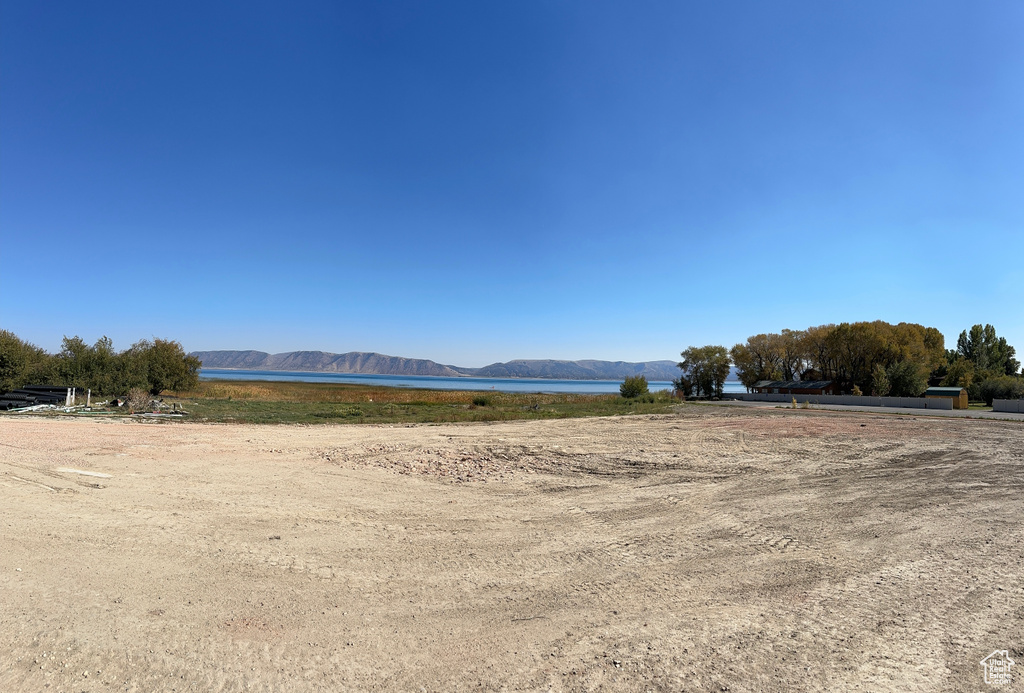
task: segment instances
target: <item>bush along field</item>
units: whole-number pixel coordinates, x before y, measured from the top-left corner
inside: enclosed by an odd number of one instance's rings
[[[676,402],[668,393],[650,393],[638,398],[626,398],[616,395],[517,393],[407,389],[331,383],[273,382],[259,381],[204,381],[192,390],[168,392],[163,397],[165,404],[175,404],[190,414],[184,420],[216,422],[259,423],[367,423],[374,424],[491,421],[666,413],[671,412]]]

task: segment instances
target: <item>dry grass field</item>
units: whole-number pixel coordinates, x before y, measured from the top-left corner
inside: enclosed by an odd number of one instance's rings
[[[202,381],[196,391],[170,393],[165,399],[168,404],[176,404],[189,412],[189,420],[219,423],[302,423],[315,424],[327,421],[350,423],[388,424],[476,422],[660,413],[668,412],[676,402],[667,392],[653,393],[641,398],[627,399],[615,394],[592,394],[512,393],[489,391],[437,390],[334,383],[247,381],[222,381]]]
[[[822,412],[681,406],[675,414],[466,424],[267,426],[0,417],[0,691],[124,691],[977,691],[986,689],[979,660],[1004,648],[1024,667],[1024,424]],[[1023,668],[1009,689],[1022,690]]]

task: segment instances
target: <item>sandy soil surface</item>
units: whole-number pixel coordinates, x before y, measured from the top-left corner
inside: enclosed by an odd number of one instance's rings
[[[527,690],[592,691],[986,690],[980,660],[1005,648],[1021,667],[1008,690],[1024,690],[1024,425],[1005,422],[925,419],[825,412],[688,407],[673,416],[406,427],[270,427],[0,418],[0,691],[410,691]]]

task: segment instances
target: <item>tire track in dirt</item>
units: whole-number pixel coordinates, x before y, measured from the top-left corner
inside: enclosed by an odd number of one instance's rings
[[[73,425],[11,422],[0,437],[37,435],[39,453],[0,452],[20,463],[51,462],[48,439],[64,436],[69,458],[89,459],[90,444],[116,450],[118,437],[142,444],[107,488],[63,497],[26,485],[3,510],[7,555],[25,572],[0,571],[0,649],[12,655],[0,665],[0,690],[171,690],[357,690],[384,689],[723,690],[969,690],[979,684],[977,661],[994,647],[1018,648],[1022,597],[1021,427],[958,421],[921,426],[810,412],[722,415],[694,406],[701,416],[412,428],[128,426]],[[378,456],[386,464],[419,454],[441,465],[488,457],[495,464],[523,465],[507,483],[440,484],[432,475],[400,475],[374,462],[349,465],[348,458],[378,443],[394,446]],[[340,459],[317,459],[315,449],[334,450]],[[16,476],[66,483],[9,468]],[[55,666],[42,653],[63,652]]]
[[[71,491],[66,485],[55,485],[53,481],[58,481],[64,484],[71,484],[90,489],[101,489],[106,488],[109,482],[87,481],[72,473],[63,473],[47,467],[13,462],[9,460],[2,460],[0,466],[10,467],[19,470],[20,476],[7,472],[14,479],[39,486],[56,492]],[[44,478],[40,480],[30,479],[34,474]],[[64,461],[56,462],[59,466],[67,466]]]

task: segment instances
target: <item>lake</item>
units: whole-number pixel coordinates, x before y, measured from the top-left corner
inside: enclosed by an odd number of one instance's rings
[[[596,394],[619,393],[620,380],[573,380],[549,379],[416,376],[310,372],[277,371],[203,368],[200,372],[200,380],[253,380],[344,383],[378,386],[450,390],[474,390],[485,391]],[[670,381],[653,381],[648,384],[651,391],[673,389]],[[726,381],[725,392],[745,392],[745,388],[737,381]]]

